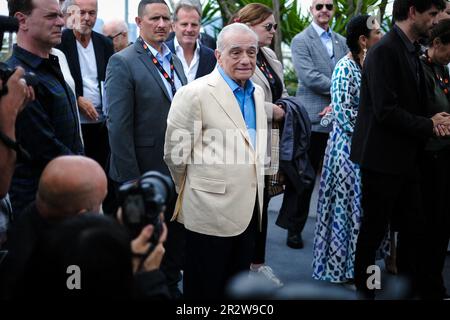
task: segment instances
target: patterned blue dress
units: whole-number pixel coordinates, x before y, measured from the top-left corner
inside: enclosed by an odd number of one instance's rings
[[[333,111],[333,128],[330,133],[324,158],[323,168],[320,183],[314,244],[313,273],[313,278],[337,283],[344,282],[354,277],[354,261],[357,237],[359,232],[362,211],[361,206],[361,178],[359,166],[355,164],[349,159],[350,155],[351,139],[355,124],[358,109],[360,93],[361,72],[357,64],[346,56],[337,63],[332,76],[331,84],[331,104]]]

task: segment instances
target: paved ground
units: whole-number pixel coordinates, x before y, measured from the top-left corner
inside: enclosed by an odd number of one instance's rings
[[[275,221],[282,202],[282,195],[272,199],[269,206],[269,225],[267,247],[267,251],[266,263],[270,265],[285,285],[300,284],[315,286],[321,282],[311,279],[312,269],[311,265],[312,259],[312,250],[314,233],[315,217],[316,198],[317,192],[314,192],[310,212],[310,216],[308,220],[303,233],[303,237],[305,245],[305,249],[292,249],[286,246],[286,231],[275,225]],[[446,285],[450,290],[450,255],[447,256],[445,274]],[[389,293],[380,294],[381,298],[389,298]],[[384,270],[384,263],[380,260],[380,265]],[[383,273],[383,276],[393,278],[390,275]],[[335,287],[343,287],[338,285],[332,285]],[[349,287],[345,287],[346,290],[351,290]]]

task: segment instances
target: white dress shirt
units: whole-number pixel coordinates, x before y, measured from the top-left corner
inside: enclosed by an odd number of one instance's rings
[[[184,55],[184,51],[180,44],[178,42],[176,37],[174,37],[174,42],[175,52],[177,56],[181,61],[183,66],[184,72],[187,78],[188,83],[189,83],[194,80],[198,70],[199,65],[200,53],[200,44],[198,40],[197,40],[193,58],[189,66]]]

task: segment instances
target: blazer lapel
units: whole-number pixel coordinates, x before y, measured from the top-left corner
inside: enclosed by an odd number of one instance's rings
[[[312,41],[311,45],[313,46],[313,52],[318,52],[322,59],[322,60],[326,62],[332,73],[333,69],[333,66],[331,58],[330,58],[328,53],[319,36],[312,26],[310,26],[308,31],[310,37]]]
[[[238,103],[234,96],[234,94],[231,89],[226,82],[222,77],[216,68],[211,74],[208,83],[211,89],[210,93],[228,116],[234,123],[249,144],[251,144],[249,135]]]
[[[97,67],[97,78],[100,83],[100,79],[104,79],[104,75],[102,74],[102,70],[105,70],[105,59],[103,47],[101,43],[101,41],[95,32],[93,30],[92,34],[92,38]]]
[[[333,53],[335,58],[335,63],[339,62],[338,61],[338,57],[342,57],[348,52],[343,52],[343,50],[341,44],[337,38],[334,32],[331,32],[332,36],[333,49]]]
[[[177,75],[182,85],[183,86],[187,84],[187,79],[184,73],[184,69],[181,62],[178,57],[174,54],[173,55],[173,61],[176,75]]]
[[[257,65],[254,74],[255,76],[261,80],[264,84],[266,88],[266,90],[271,90],[270,87],[270,85],[266,77],[259,68]]]
[[[159,71],[153,63],[148,55],[140,44],[139,42],[135,42],[135,47],[137,51],[140,55],[139,54],[139,58],[148,70],[153,77],[156,82],[164,93],[168,100],[171,101],[171,98],[161,78]]]
[[[206,66],[206,64],[204,61],[205,57],[204,56],[204,51],[201,45],[200,44],[199,57],[199,63],[198,68],[195,79],[199,78],[202,75],[206,74],[206,72],[204,70]]]
[[[270,55],[265,53],[263,49],[264,56],[266,57],[267,61],[280,80],[283,79],[283,68],[280,62],[277,63]]]
[[[259,94],[259,92],[255,88],[254,96],[256,116],[256,143],[255,150],[257,157],[266,153],[264,149],[267,144],[267,136],[264,136],[264,131],[260,129],[265,127],[267,123],[267,119],[265,116],[265,106],[264,95]],[[269,130],[269,128],[266,129]]]
[[[79,59],[77,47],[77,41],[74,34],[72,30],[69,30],[68,37],[69,35],[70,41],[68,41],[68,48],[69,54],[66,55],[67,59],[69,63],[69,67],[70,69],[73,73],[72,75],[77,85],[76,87],[76,91],[78,91],[76,95],[78,94],[82,95],[83,91],[81,72]]]

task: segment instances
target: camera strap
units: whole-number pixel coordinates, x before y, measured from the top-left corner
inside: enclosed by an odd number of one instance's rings
[[[13,140],[6,135],[1,131],[0,132],[0,139],[4,144],[4,145],[13,150],[16,152],[18,157],[22,157],[22,159],[31,160],[31,156],[30,155],[18,142]]]

